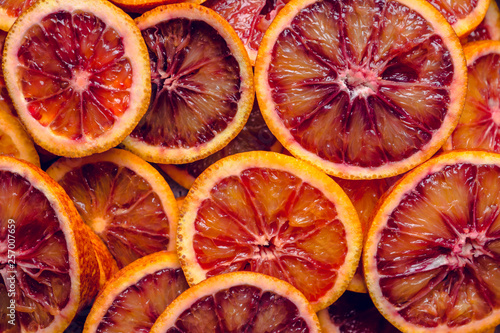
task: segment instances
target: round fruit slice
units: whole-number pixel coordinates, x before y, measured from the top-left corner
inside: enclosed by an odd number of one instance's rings
[[[0,3],[0,29],[4,31],[9,31],[12,25],[19,16],[23,12],[35,2],[35,0],[2,0]]]
[[[481,22],[485,16],[490,2],[495,2],[495,0],[449,0],[426,0],[430,3],[441,13],[452,26],[459,37],[465,36],[475,29]]]
[[[106,152],[79,159],[61,158],[49,167],[47,173],[52,177],[63,187],[75,204],[84,221],[104,242],[115,259],[120,268],[143,256],[162,250],[175,250],[174,234],[178,217],[178,208],[172,191],[162,176],[150,165],[142,159],[127,151],[118,149],[112,149]]]
[[[483,151],[453,151],[432,159],[408,173],[386,194],[374,216],[364,249],[363,259],[366,284],[376,307],[394,325],[404,332],[482,332],[500,323],[500,290],[498,284],[500,280],[500,154]]]
[[[93,305],[85,323],[83,333],[104,332],[108,333],[139,332],[149,332],[155,321],[170,303],[179,295],[189,287],[185,279],[175,253],[162,251],[141,258],[122,269],[106,286],[100,293]]]
[[[320,310],[333,302],[344,292],[357,267],[362,244],[362,230],[355,210],[345,192],[329,177],[317,169],[292,157],[272,152],[257,151],[231,155],[215,163],[197,178],[184,201],[178,229],[177,251],[188,281],[192,285],[212,276],[233,271],[253,271],[277,277],[291,283],[305,295],[315,310]]]
[[[500,10],[495,0],[492,0],[489,6],[485,17],[477,27],[466,37],[462,41],[463,44],[469,42],[477,41],[482,40],[500,40]]]
[[[463,49],[467,59],[468,71],[468,90],[463,113],[457,126],[452,134],[443,148],[446,150],[457,149],[482,149],[500,152],[500,41],[480,41],[467,44]]]
[[[99,271],[92,247],[86,236],[86,231],[75,207],[62,188],[43,171],[30,163],[10,157],[0,156],[0,298],[2,306],[0,308],[0,331],[12,333],[25,332],[62,332],[70,323],[79,309],[88,304],[96,294],[99,283]]]
[[[282,151],[282,147],[266,126],[256,102],[254,106],[247,122],[244,127],[238,135],[222,149],[215,153],[201,160],[185,164],[173,165],[175,164],[161,164],[158,166],[176,182],[187,189],[189,189],[197,177],[209,166],[220,159],[227,156],[242,152],[258,150],[274,151],[278,152]]]
[[[346,291],[335,303],[317,313],[321,325],[322,333],[354,333],[358,332],[367,333],[399,333],[400,331],[387,321],[378,311],[371,300],[369,295]]]
[[[174,300],[160,316],[152,328],[150,333],[183,332],[255,332],[320,332],[319,322],[311,306],[300,292],[284,281],[268,276],[251,272],[234,272],[213,277],[187,290]]]
[[[29,162],[40,167],[40,162],[39,157],[31,138],[17,118],[12,115],[7,105],[0,103],[0,155],[4,155],[18,158]]]
[[[149,51],[151,62],[151,73],[152,95],[150,108],[139,124],[123,143],[125,147],[148,161],[158,163],[173,164],[186,163],[203,158],[221,149],[235,137],[243,127],[248,118],[252,108],[254,97],[252,68],[243,45],[231,26],[225,20],[212,10],[196,4],[184,3],[157,7],[136,19],[136,23],[141,30]]]
[[[35,142],[51,153],[71,157],[81,157],[104,151],[119,144],[133,129],[147,110],[150,97],[150,80],[148,54],[147,49],[138,29],[130,17],[121,10],[105,0],[88,1],[72,0],[63,1],[43,0],[36,3],[20,16],[9,32],[5,42],[3,65],[5,82],[18,114]]]
[[[265,32],[276,15],[283,6],[291,0],[277,0],[273,1],[259,0],[242,0],[238,1],[230,0],[206,0],[203,5],[214,10],[227,20],[235,30],[238,35],[243,42],[253,65],[254,65],[260,43]]]
[[[458,122],[466,92],[467,76],[462,47],[452,28],[436,10],[424,0],[372,1],[297,0],[286,5],[278,14],[266,33],[260,47],[255,70],[257,98],[266,123],[278,140],[296,157],[309,161],[331,175],[343,178],[383,178],[403,173],[431,157],[442,145]]]

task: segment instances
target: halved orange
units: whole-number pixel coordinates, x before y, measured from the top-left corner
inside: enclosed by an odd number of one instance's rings
[[[332,179],[315,167],[289,156],[272,152],[255,151],[228,156],[211,165],[195,181],[183,203],[177,238],[177,251],[188,281],[191,286],[211,276],[234,271],[253,271],[277,277],[291,283],[305,295],[315,310],[320,310],[333,302],[344,292],[356,269],[360,255],[363,235],[355,209],[346,194]]]
[[[12,114],[7,104],[0,103],[0,155],[15,157],[29,162],[40,167],[40,162],[39,157],[32,140],[18,119],[14,116]]]
[[[160,251],[141,258],[122,269],[109,281],[96,299],[86,320],[83,333],[104,332],[108,333],[139,332],[148,332],[156,320],[169,304],[179,295],[189,287],[185,279],[175,253]]]
[[[291,285],[281,280],[261,274],[252,272],[234,272],[213,277],[187,290],[174,300],[160,316],[151,329],[151,333],[210,332],[308,332],[313,333],[320,332],[319,322],[311,306],[300,292]]]
[[[63,187],[75,204],[84,221],[104,242],[115,259],[120,268],[143,256],[162,250],[175,250],[174,236],[178,217],[178,208],[173,193],[163,177],[159,174],[157,170],[140,158],[130,152],[119,149],[112,149],[106,152],[79,159],[62,158],[53,163],[46,171],[52,177]]]
[[[150,83],[148,51],[138,29],[131,18],[120,9],[105,0],[86,1],[74,0],[43,0],[37,2],[20,16],[10,30],[5,42],[3,62],[4,78],[10,95],[21,120],[37,144],[53,154],[72,157],[80,157],[104,151],[119,144],[134,128],[148,108],[150,96]]]
[[[393,325],[405,332],[483,332],[500,323],[500,212],[500,154],[483,151],[452,151],[435,157],[405,175],[385,196],[376,212],[365,244],[363,258],[365,277],[369,292],[377,308]]]
[[[0,301],[0,332],[63,332],[79,310],[88,304],[96,294],[99,283],[99,270],[90,241],[87,239],[83,224],[72,202],[62,188],[44,172],[34,165],[12,157],[0,156]]]
[[[489,7],[483,20],[469,35],[462,40],[462,43],[464,43],[482,40],[500,40],[500,10],[495,0],[491,0]]]
[[[430,158],[442,146],[458,121],[466,94],[467,74],[462,47],[454,31],[441,14],[425,0],[373,1],[293,0],[282,9],[266,32],[260,47],[255,69],[255,81],[258,102],[268,127],[287,150],[297,157],[309,161],[327,173],[338,177],[358,179],[383,178],[403,173]]]
[[[188,163],[205,157],[221,149],[238,134],[247,120],[251,111],[254,98],[253,77],[252,68],[243,45],[231,26],[216,12],[200,5],[188,3],[183,3],[156,7],[135,20],[146,42],[151,60],[151,73],[152,95],[150,108],[136,128],[123,142],[124,147],[150,162],[169,164]]]
[[[451,136],[443,147],[445,150],[458,149],[483,149],[500,152],[500,41],[479,41],[464,45],[464,50],[467,60],[469,82],[468,85],[468,90],[463,113],[457,126]]]
[[[267,127],[256,102],[255,102],[251,113],[247,122],[239,134],[222,149],[215,153],[201,160],[184,164],[159,164],[159,167],[166,173],[176,182],[188,190],[195,180],[207,167],[223,157],[243,152],[257,150],[262,150],[280,152],[282,148],[281,144],[275,138]]]
[[[0,2],[0,29],[4,31],[8,31],[12,25],[19,16],[23,12],[35,2],[35,0],[4,0]]]

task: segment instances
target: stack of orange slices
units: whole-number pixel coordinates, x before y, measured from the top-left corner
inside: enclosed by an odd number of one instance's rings
[[[342,332],[494,332],[500,320],[500,0],[0,0],[0,325],[0,332],[86,332]]]

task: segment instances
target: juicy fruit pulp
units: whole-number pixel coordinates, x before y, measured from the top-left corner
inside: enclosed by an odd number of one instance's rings
[[[299,10],[292,19],[289,13],[278,15],[267,35],[271,44],[261,47],[256,69],[257,87],[257,96],[267,123],[284,146],[294,154],[312,161],[329,173],[358,178],[375,178],[404,172],[432,155],[442,144],[457,117],[465,94],[461,91],[457,92],[456,79],[465,83],[464,60],[458,41],[445,21],[441,32],[419,13],[396,1],[338,1],[324,0],[315,2]],[[434,12],[424,3],[419,3],[426,11]],[[265,51],[270,51],[267,63]]]

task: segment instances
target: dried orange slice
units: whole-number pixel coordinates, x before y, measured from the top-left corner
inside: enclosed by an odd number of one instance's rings
[[[43,0],[37,2],[20,16],[9,32],[5,42],[3,65],[5,82],[18,114],[36,143],[52,153],[63,156],[80,157],[104,151],[119,144],[133,129],[148,108],[150,95],[150,82],[148,53],[144,42],[132,19],[120,9],[105,0],[88,1],[72,0],[63,1]]]
[[[363,258],[365,277],[368,289],[377,308],[393,325],[406,332],[482,332],[500,323],[500,290],[498,286],[500,279],[500,154],[483,151],[451,151],[432,159],[408,173],[388,192],[376,212],[365,244]]]
[[[500,40],[500,10],[495,0],[491,0],[490,4],[486,13],[485,17],[477,27],[466,37],[461,41],[464,43],[482,40]]]
[[[96,294],[99,282],[98,266],[90,243],[87,239],[83,224],[73,204],[61,187],[39,168],[29,163],[10,157],[0,156],[0,298],[2,306],[0,308],[0,332],[62,332],[68,326],[78,310],[88,304]],[[14,311],[7,308],[14,303]]]
[[[143,256],[162,250],[175,250],[174,234],[178,217],[178,208],[173,194],[170,188],[158,171],[142,159],[127,151],[119,149],[112,149],[106,152],[79,159],[60,158],[47,169],[47,173],[52,177],[63,187],[75,204],[84,221],[104,242],[115,259],[120,268]]]
[[[215,153],[201,160],[184,164],[159,164],[159,167],[166,173],[176,182],[185,188],[189,189],[197,177],[209,166],[220,159],[227,156],[247,151],[260,150],[280,152],[282,148],[281,144],[275,138],[267,127],[256,102],[254,106],[247,122],[239,134],[222,149]]]
[[[266,33],[260,47],[255,69],[255,78],[257,98],[266,123],[282,145],[295,156],[310,162],[329,174],[343,178],[383,178],[403,173],[431,157],[442,145],[458,122],[466,92],[467,75],[462,47],[452,28],[438,11],[424,0],[368,1],[298,0],[287,4],[278,14]]]
[[[468,74],[469,79],[468,90],[463,113],[457,126],[443,148],[446,150],[457,149],[483,149],[500,152],[500,41],[480,41],[467,44],[464,48],[464,52],[467,58]]]
[[[256,151],[232,155],[220,160],[209,167],[198,177],[184,200],[178,228],[177,251],[188,281],[192,285],[212,276],[233,271],[253,271],[277,277],[291,283],[305,295],[316,311],[332,303],[344,292],[357,267],[362,244],[362,231],[355,209],[346,194],[331,178],[314,167],[292,157],[272,152]]]
[[[32,140],[22,125],[16,117],[12,115],[10,110],[7,105],[0,103],[0,155],[4,155],[18,158],[29,162],[40,167],[40,162],[39,157]]]
[[[319,322],[312,308],[302,294],[291,285],[279,279],[253,272],[234,272],[213,277],[187,290],[174,300],[160,316],[151,329],[151,333],[210,332],[308,332],[312,333],[320,332]]]
[[[19,16],[23,12],[36,1],[34,0],[4,0],[0,2],[0,29],[4,31],[8,31],[12,25]]]
[[[122,143],[125,147],[150,162],[169,164],[188,163],[205,157],[222,148],[239,133],[248,118],[252,108],[254,97],[252,68],[243,45],[231,26],[220,15],[209,9],[200,5],[187,3],[156,7],[135,20],[148,46],[151,62],[151,73],[152,95],[150,108],[136,128]]]
[[[96,299],[85,323],[83,333],[104,332],[108,333],[139,332],[148,332],[156,320],[169,304],[179,295],[188,288],[188,286],[177,258],[176,253],[161,251],[141,258],[122,269],[113,279],[109,281]]]

